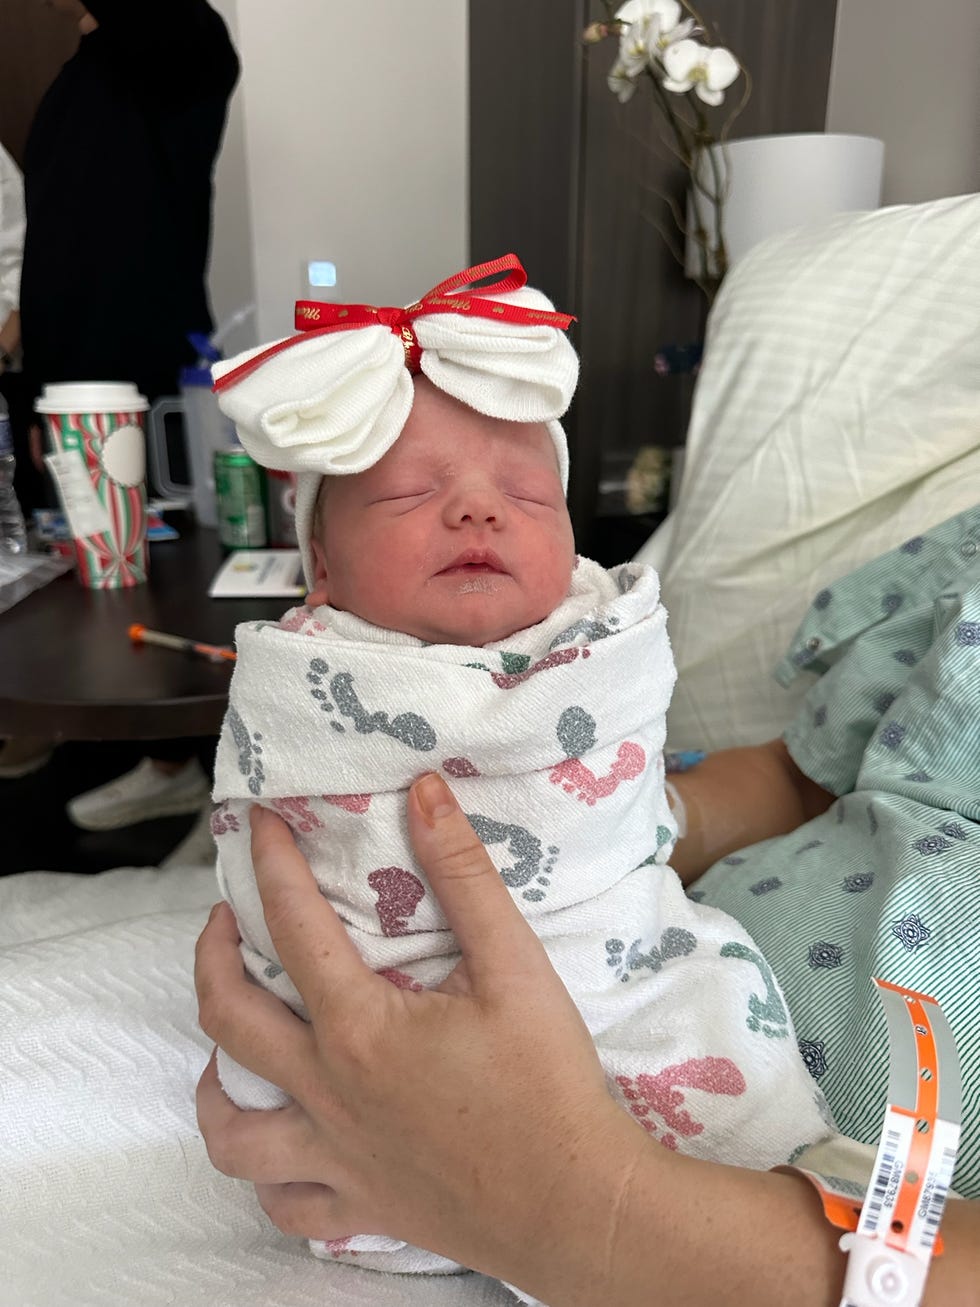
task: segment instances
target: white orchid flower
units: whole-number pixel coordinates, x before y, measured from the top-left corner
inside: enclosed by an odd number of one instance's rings
[[[620,102],[624,104],[632,98],[636,88],[636,81],[628,75],[625,68],[621,62],[617,62],[612,69],[607,80],[608,87],[617,97]]]
[[[638,20],[628,27],[621,35],[618,65],[628,78],[638,78],[651,61],[651,55],[656,50],[659,37],[659,20],[651,15]]]
[[[684,38],[694,29],[696,23],[692,17],[681,21],[683,10],[678,0],[629,0],[616,11],[615,19],[624,25],[623,38],[630,37],[630,28],[643,29],[642,38],[639,29],[631,35],[638,44],[641,38],[650,53],[662,51],[669,44]]]
[[[614,16],[617,21],[628,24],[632,24],[651,16],[658,16],[666,31],[676,27],[680,21],[682,8],[678,0],[628,0],[617,10]]]
[[[669,45],[664,51],[662,57],[666,75],[662,83],[665,90],[676,93],[684,93],[693,88],[698,97],[708,105],[716,106],[722,104],[724,90],[736,80],[740,71],[739,64],[729,50],[722,47],[708,48],[693,40],[684,39]]]

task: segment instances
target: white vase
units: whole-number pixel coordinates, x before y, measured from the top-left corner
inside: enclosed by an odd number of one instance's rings
[[[707,186],[712,182],[712,162],[706,156],[713,153],[727,193],[723,213],[723,229],[730,266],[760,240],[784,230],[818,224],[841,212],[874,209],[880,206],[884,155],[884,142],[871,137],[842,134],[810,133],[763,136],[715,144],[701,161],[701,173]],[[686,251],[686,275],[695,276],[701,265],[698,245],[689,236]],[[710,232],[712,224],[713,206],[701,195],[701,212]],[[687,218],[689,231],[694,226],[692,205],[689,197]]]

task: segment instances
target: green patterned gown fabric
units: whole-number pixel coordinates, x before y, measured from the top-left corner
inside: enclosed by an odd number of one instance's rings
[[[886,1027],[869,979],[873,975],[933,995],[940,1003],[955,1033],[964,1081],[964,1130],[954,1184],[963,1196],[980,1197],[980,576],[980,507],[961,514],[854,572],[817,595],[775,675],[785,685],[801,674],[814,678],[806,700],[784,738],[800,769],[838,797],[828,812],[785,836],[759,843],[717,863],[691,890],[691,896],[729,912],[745,925],[769,961],[788,999],[803,1058],[826,1095],[841,1130],[866,1143],[877,1143],[888,1089]]]

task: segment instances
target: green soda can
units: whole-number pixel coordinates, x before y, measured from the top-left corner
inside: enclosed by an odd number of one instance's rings
[[[265,478],[260,468],[242,448],[217,450],[214,456],[214,470],[219,538],[222,544],[231,549],[264,548],[267,543],[265,500]]]

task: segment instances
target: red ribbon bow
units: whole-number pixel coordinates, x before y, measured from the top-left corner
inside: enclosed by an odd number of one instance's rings
[[[431,313],[467,313],[477,317],[527,325],[546,325],[566,330],[575,319],[572,315],[508,304],[470,294],[466,289],[475,282],[494,276],[500,278],[488,288],[499,294],[519,289],[527,283],[526,272],[516,255],[508,254],[495,260],[465,269],[442,282],[406,308],[300,301],[295,305],[295,327],[300,334],[274,344],[215,381],[213,389],[219,391],[234,385],[275,355],[313,336],[377,325],[386,325],[403,343],[406,366],[413,375],[419,372],[422,351],[412,326],[416,318]]]

